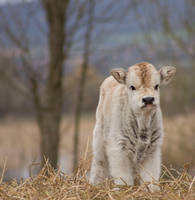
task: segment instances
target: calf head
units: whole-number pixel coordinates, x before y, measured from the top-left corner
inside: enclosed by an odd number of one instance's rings
[[[131,107],[135,112],[150,111],[154,110],[159,106],[160,98],[160,85],[166,84],[169,83],[174,76],[176,72],[176,68],[171,66],[166,66],[162,67],[159,71],[151,64],[150,63],[142,62],[129,67],[127,73],[124,69],[120,68],[114,69],[111,72],[112,76],[121,84],[125,85],[127,90],[129,102],[131,106]]]

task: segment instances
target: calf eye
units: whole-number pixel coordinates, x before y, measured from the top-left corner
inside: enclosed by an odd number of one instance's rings
[[[131,91],[132,90],[136,90],[137,89],[133,86],[130,86]]]
[[[154,87],[156,91],[157,89],[158,91],[159,85],[158,84]]]

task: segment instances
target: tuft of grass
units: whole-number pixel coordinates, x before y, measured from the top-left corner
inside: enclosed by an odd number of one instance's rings
[[[174,169],[170,170],[163,166],[163,171],[162,176],[159,182],[155,183],[160,187],[160,190],[156,192],[150,192],[147,188],[147,183],[137,186],[118,186],[114,185],[112,180],[107,180],[101,185],[96,186],[89,184],[86,177],[88,172],[89,166],[89,161],[83,160],[77,170],[74,174],[70,175],[65,174],[58,170],[55,170],[47,163],[38,175],[25,180],[18,183],[15,179],[10,182],[1,182],[0,187],[0,199],[7,200],[13,199],[14,200],[38,199],[51,200],[61,200],[65,199],[70,200],[78,199],[82,200],[91,200],[95,199],[96,200],[106,199],[112,200],[116,199],[123,200],[162,200],[166,199],[171,200],[195,200],[195,177],[193,177],[188,173],[186,167],[181,173],[177,171],[175,174]],[[172,174],[173,171],[176,176]],[[168,177],[165,179],[164,177]]]

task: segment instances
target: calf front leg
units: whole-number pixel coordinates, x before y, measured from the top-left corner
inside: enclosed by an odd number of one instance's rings
[[[161,153],[159,148],[149,159],[145,162],[143,164],[140,168],[140,174],[142,181],[146,182],[150,182],[150,183],[149,187],[151,191],[159,190],[159,188],[158,186],[154,184],[154,182],[159,180],[160,175],[161,171]]]
[[[114,179],[115,184],[119,185],[123,185],[127,184],[129,185],[133,185],[133,169],[130,161],[128,157],[127,156],[125,151],[121,150],[121,147],[120,147],[115,144],[111,144],[113,145],[109,145],[107,149],[108,158],[109,162],[110,172],[111,175]]]

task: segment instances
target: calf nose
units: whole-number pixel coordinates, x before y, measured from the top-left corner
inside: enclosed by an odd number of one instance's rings
[[[143,103],[148,104],[152,104],[154,101],[154,97],[146,97],[142,99]]]

